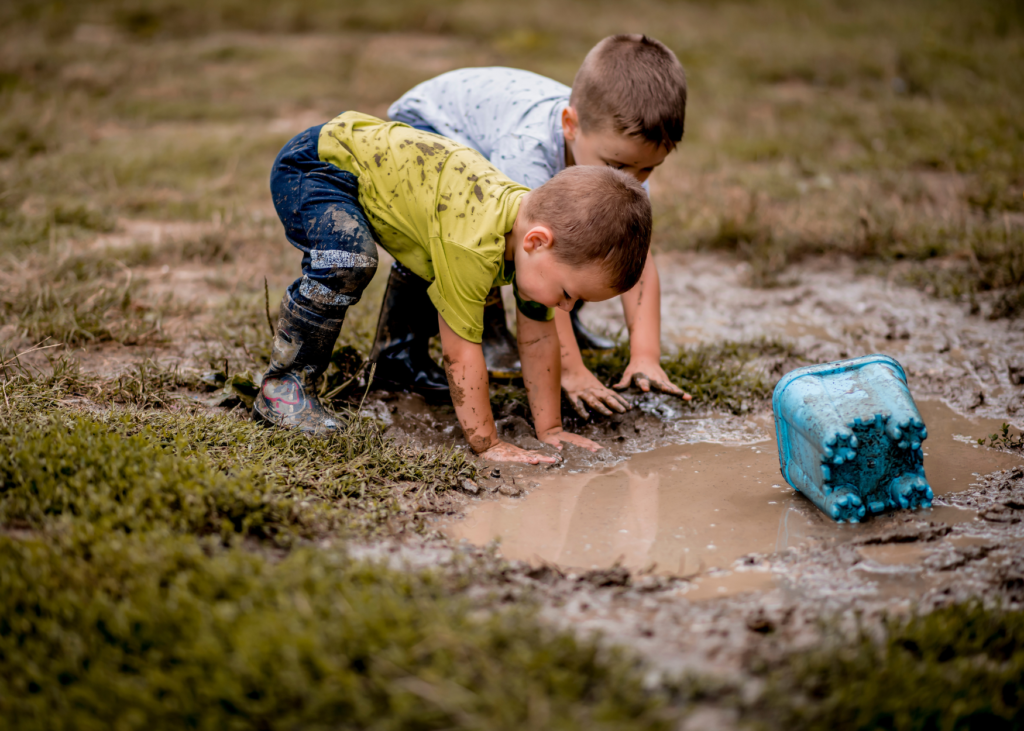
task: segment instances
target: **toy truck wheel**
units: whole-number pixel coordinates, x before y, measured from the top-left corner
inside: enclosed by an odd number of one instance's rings
[[[849,485],[844,485],[835,489],[828,498],[827,514],[831,516],[835,521],[840,523],[844,522],[859,523],[866,513],[866,509],[861,498],[853,487]]]

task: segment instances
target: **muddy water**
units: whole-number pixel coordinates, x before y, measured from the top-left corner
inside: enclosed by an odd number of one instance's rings
[[[770,418],[763,425],[769,438],[756,444],[698,443],[665,447],[636,455],[617,465],[596,472],[547,474],[525,498],[478,501],[468,509],[466,518],[446,527],[449,536],[482,545],[499,538],[505,558],[548,562],[575,569],[606,567],[618,562],[628,567],[697,578],[694,598],[771,586],[771,576],[760,569],[755,558],[735,567],[736,560],[753,553],[771,553],[797,544],[809,536],[845,540],[872,529],[871,524],[837,525],[782,481]],[[918,403],[930,435],[925,445],[925,472],[936,496],[966,489],[977,475],[1020,464],[1016,456],[981,447],[972,440],[997,430],[998,421],[965,418],[938,401]],[[878,565],[918,561],[911,548],[866,548]],[[974,520],[970,511],[938,506],[920,513],[932,521],[950,523]]]

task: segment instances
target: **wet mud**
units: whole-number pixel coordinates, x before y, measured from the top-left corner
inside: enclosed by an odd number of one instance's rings
[[[539,565],[551,562],[567,571],[607,568],[614,566],[691,578],[703,585],[715,584],[717,593],[763,589],[770,583],[740,560],[750,554],[770,554],[800,545],[809,538],[838,543],[875,535],[893,521],[887,515],[859,525],[838,525],[782,480],[771,420],[761,417],[754,421],[764,437],[750,445],[721,430],[711,430],[719,440],[669,446],[638,454],[614,466],[587,472],[551,470],[537,476],[520,499],[478,499],[466,507],[464,519],[449,521],[444,530],[452,538],[482,545],[498,540],[502,556]],[[965,490],[983,474],[1024,467],[1024,459],[978,445],[974,440],[999,426],[994,420],[964,418],[939,401],[921,401],[918,405],[930,432],[925,445],[925,473],[937,497]],[[918,513],[922,519],[945,526],[977,519],[970,507],[944,503]],[[913,562],[910,554],[898,563]]]
[[[832,256],[787,270],[789,285],[764,290],[748,288],[749,266],[724,258],[703,254],[660,254],[657,259],[661,280],[663,314],[662,333],[665,344],[679,345],[726,340],[748,340],[760,337],[780,337],[795,343],[812,363],[882,352],[899,360],[906,370],[914,396],[939,396],[961,411],[1006,421],[1024,427],[1024,325],[1021,320],[989,320],[972,310],[971,304],[938,299],[885,278],[859,273],[855,262]],[[589,325],[615,332],[625,332],[621,308],[615,300],[590,305],[582,312]]]
[[[911,389],[930,432],[924,447],[926,475],[937,496],[932,509],[884,514],[857,525],[836,525],[781,480],[769,408],[744,417],[697,413],[666,397],[633,395],[639,406],[617,425],[597,425],[587,434],[607,447],[593,457],[569,452],[558,468],[487,466],[477,495],[463,498],[462,513],[437,522],[448,538],[435,544],[433,560],[456,567],[464,553],[495,564],[495,574],[478,578],[478,588],[510,601],[525,595],[541,600],[548,622],[634,649],[661,672],[712,672],[756,695],[760,688],[747,670],[754,660],[769,662],[821,641],[823,620],[853,632],[891,617],[973,599],[1012,608],[1024,605],[1024,457],[976,444],[1004,422],[1024,426],[1024,383],[1020,377],[1024,322],[985,320],[963,304],[939,300],[873,276],[859,275],[852,264],[832,261],[792,268],[796,285],[769,290],[747,289],[743,267],[711,255],[661,256],[665,342],[671,345],[778,337],[794,342],[811,363],[880,352],[894,356],[907,370]],[[434,413],[406,412],[392,400],[394,432],[405,438],[447,444],[458,426]],[[621,328],[621,309],[613,302],[589,305],[584,314],[588,326],[614,333]],[[505,417],[502,434],[523,446],[536,446],[526,421]],[[778,376],[778,363],[764,363],[765,371]]]

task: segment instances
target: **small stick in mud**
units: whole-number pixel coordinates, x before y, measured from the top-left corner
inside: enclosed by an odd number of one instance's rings
[[[365,400],[372,385],[373,380],[376,368],[376,361],[371,365],[367,381],[367,385],[356,413],[358,414],[362,411]]]
[[[275,330],[269,308],[269,288],[267,278],[264,276],[265,293],[265,312],[271,337],[275,337]]]

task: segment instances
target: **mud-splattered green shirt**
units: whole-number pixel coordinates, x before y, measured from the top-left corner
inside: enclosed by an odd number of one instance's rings
[[[358,176],[358,199],[383,248],[418,276],[432,282],[427,293],[450,329],[471,342],[481,342],[484,304],[488,291],[494,286],[512,283],[514,271],[511,261],[505,261],[505,234],[512,229],[522,197],[529,189],[505,177],[479,153],[440,136],[354,112],[346,112],[328,123],[321,130],[317,147],[320,160]],[[549,319],[550,311],[545,310],[538,319]]]

